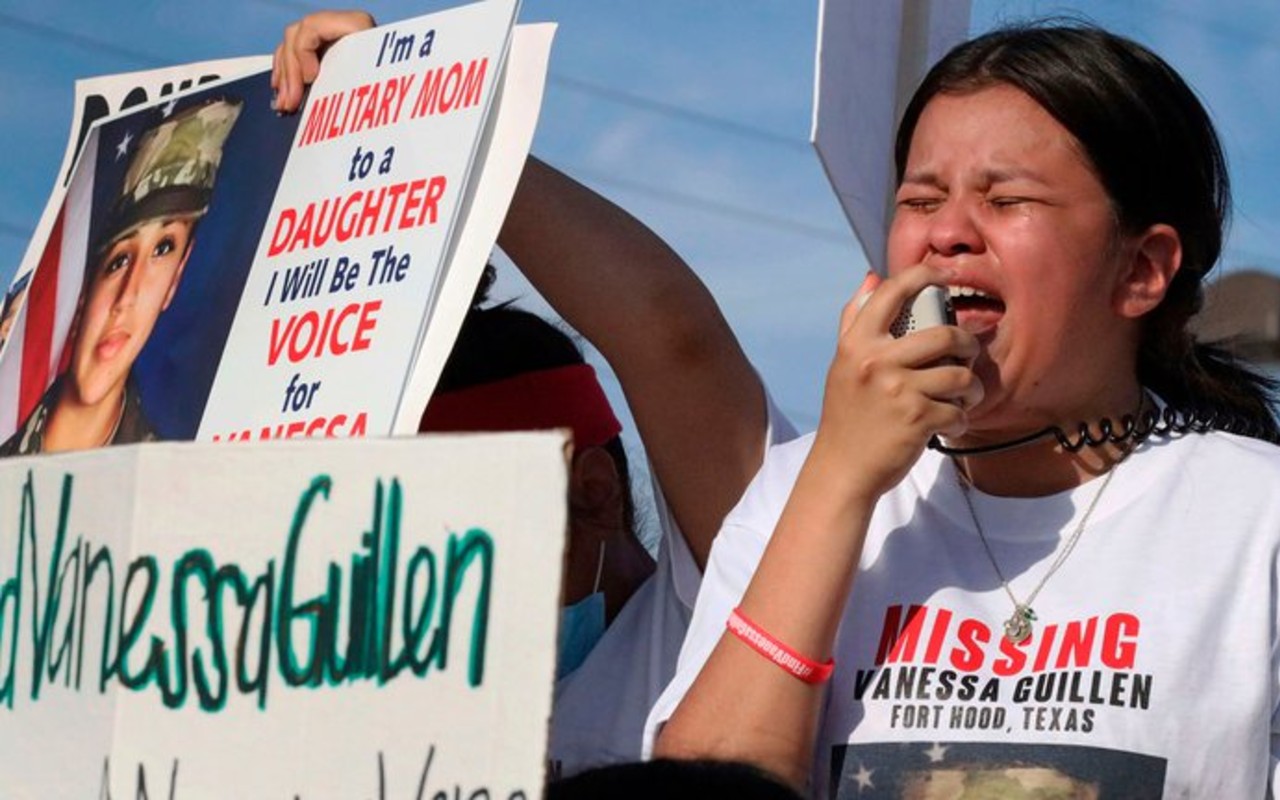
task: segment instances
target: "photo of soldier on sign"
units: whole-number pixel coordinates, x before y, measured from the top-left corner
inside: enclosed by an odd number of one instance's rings
[[[23,455],[163,439],[190,439],[194,436],[252,260],[271,197],[297,123],[270,113],[267,75],[260,74],[118,117],[95,130],[77,172],[58,228],[79,226],[79,237],[64,235],[59,251],[53,241],[32,280],[39,287],[65,282],[80,288],[72,313],[38,304],[28,309],[26,331],[46,329],[45,340],[64,343],[46,359],[23,358],[21,351],[5,355],[23,360],[17,429],[0,446],[0,456]],[[77,239],[86,243],[81,251],[65,244]]]

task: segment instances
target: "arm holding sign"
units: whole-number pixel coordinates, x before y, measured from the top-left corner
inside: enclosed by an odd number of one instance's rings
[[[643,224],[617,206],[532,156],[527,162],[498,242],[558,313],[600,350],[618,375],[663,493],[699,567],[703,567],[721,520],[736,501],[762,460],[767,419],[764,389],[708,290],[677,254]],[[275,55],[273,78],[277,111],[293,111],[300,105],[305,84],[315,79],[324,49],[340,37],[373,26],[373,18],[362,12],[318,12],[289,25]]]
[[[766,413],[763,387],[709,292],[677,254],[643,224],[612,203],[534,157],[529,159],[498,241],[553,307],[603,353],[617,374],[663,492],[700,568],[721,522],[760,465],[765,441]]]

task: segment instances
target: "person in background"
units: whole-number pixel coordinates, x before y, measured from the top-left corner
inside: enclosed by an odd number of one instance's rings
[[[711,545],[722,520],[761,463],[766,446],[795,434],[774,407],[710,293],[688,266],[660,238],[625,211],[536,158],[529,157],[497,242],[553,308],[605,357],[619,379],[650,465],[661,535],[655,565],[639,550],[633,516],[626,513],[626,470],[613,416],[595,378],[575,357],[550,358],[562,345],[546,342],[535,347],[541,360],[498,371],[503,349],[522,349],[523,330],[542,327],[525,319],[465,361],[479,369],[491,357],[496,371],[467,381],[468,388],[438,392],[424,418],[429,429],[437,413],[456,420],[457,406],[504,402],[511,414],[474,411],[467,425],[483,431],[517,422],[572,427],[578,437],[571,467],[571,534],[564,585],[565,675],[557,682],[551,734],[551,776],[567,776],[591,767],[639,759],[645,714],[673,671]],[[289,26],[275,54],[272,77],[277,111],[292,112],[301,105],[305,85],[316,77],[322,50],[340,37],[373,26],[373,18],[363,12],[318,12]],[[479,311],[465,324],[460,346],[466,347],[482,317],[497,319],[501,312]],[[598,630],[602,600],[605,628]]]
[[[1194,93],[1169,65],[1142,45],[1092,26],[1047,23],[996,30],[956,47],[930,71],[905,110],[896,141],[897,205],[886,247],[889,278],[844,312],[817,433],[769,451],[766,463],[717,538],[676,678],[655,707],[648,728],[658,756],[750,762],[819,797],[1270,797],[1276,795],[1280,731],[1280,439],[1267,382],[1187,332],[1206,274],[1219,257],[1230,198],[1224,158],[1210,118]],[[929,285],[949,287],[957,321],[894,338],[889,326],[906,303]]]
[[[488,265],[419,426],[424,433],[531,430],[565,428],[572,430],[574,452],[570,480],[570,529],[557,661],[557,680],[576,671],[629,600],[654,572],[655,561],[636,534],[638,527],[628,457],[620,435],[622,429],[593,370],[570,335],[539,316],[508,303],[486,304],[497,272]]]

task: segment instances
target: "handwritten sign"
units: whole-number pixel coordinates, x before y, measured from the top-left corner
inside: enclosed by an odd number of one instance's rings
[[[5,797],[326,798],[532,798],[540,795],[552,691],[555,630],[566,517],[564,435],[544,434],[281,443],[230,448],[205,444],[150,445],[0,462],[0,757]]]

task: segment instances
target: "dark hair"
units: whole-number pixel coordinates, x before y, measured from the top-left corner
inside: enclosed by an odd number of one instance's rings
[[[505,303],[484,307],[488,293],[497,276],[492,265],[487,265],[452,350],[443,368],[435,391],[448,392],[505,379],[529,372],[585,363],[582,351],[570,336],[540,316]],[[602,446],[614,460],[623,490],[623,522],[629,532],[636,533],[636,509],[632,493],[629,467],[625,447],[620,436],[615,436]]]
[[[681,760],[659,759],[653,761],[612,765],[587,771],[566,779],[551,782],[547,787],[546,800],[627,800],[631,798],[662,798],[666,800],[702,800],[706,798],[730,797],[745,800],[800,800],[800,794],[766,772],[750,764],[707,760]]]
[[[1219,257],[1231,203],[1226,159],[1209,115],[1185,81],[1160,57],[1136,42],[1080,22],[1049,21],[998,29],[957,46],[931,69],[904,112],[895,143],[897,180],[902,179],[913,133],[926,104],[938,94],[962,94],[1004,83],[1030,96],[1076,138],[1109,195],[1121,230],[1133,234],[1159,222],[1170,225],[1181,235],[1183,261],[1161,304],[1146,318],[1138,355],[1138,379],[1175,408],[1220,420],[1226,427],[1280,443],[1280,430],[1270,409],[1277,384],[1247,367],[1218,345],[1195,341],[1187,324],[1203,303],[1202,282]]]

